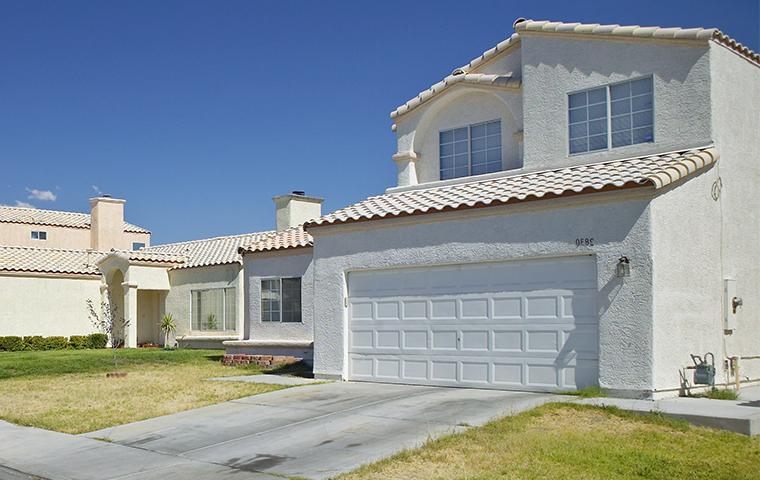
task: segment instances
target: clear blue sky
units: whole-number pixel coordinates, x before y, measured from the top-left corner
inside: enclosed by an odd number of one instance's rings
[[[127,199],[127,219],[154,231],[153,244],[273,228],[273,195],[299,190],[325,197],[328,211],[380,192],[395,182],[394,141],[388,112],[511,34],[514,18],[689,27],[716,27],[758,51],[760,14],[757,0],[705,1],[669,0],[624,2],[540,1],[349,1],[150,1],[102,2],[3,0],[0,4],[0,177],[0,204],[27,202],[41,208],[86,211],[95,186],[103,192]]]

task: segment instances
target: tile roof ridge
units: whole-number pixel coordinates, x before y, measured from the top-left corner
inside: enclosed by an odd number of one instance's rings
[[[46,209],[34,207],[26,207],[7,205],[1,205],[0,203],[0,208],[12,209],[17,210],[22,210],[34,212],[42,212],[61,213],[66,214],[77,215],[90,216],[89,213],[73,211],[63,210]]]
[[[274,230],[268,230],[270,231],[255,232],[239,234],[227,235],[206,238],[202,239],[198,239],[175,242],[162,244],[152,245],[143,249],[146,251],[154,248],[165,247],[206,242],[217,240],[237,238],[241,237],[257,235],[272,235],[278,233]]]
[[[42,247],[22,245],[0,245],[0,249],[16,249],[20,250],[41,251],[67,252],[72,253],[83,253],[106,254],[111,253],[111,251],[102,251],[91,249],[74,249],[66,248],[46,247]]]

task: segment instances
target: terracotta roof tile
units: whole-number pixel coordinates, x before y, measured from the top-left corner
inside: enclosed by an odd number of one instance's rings
[[[0,205],[0,223],[17,223],[35,225],[45,225],[89,229],[91,225],[90,214],[74,212],[47,210],[32,208],[4,206]],[[150,231],[141,227],[125,222],[123,231],[133,233],[150,233]]]
[[[236,263],[241,263],[241,257],[238,251],[239,247],[252,244],[267,237],[274,235],[274,231],[261,232],[219,237],[147,247],[139,252],[164,253],[184,255],[188,259],[184,264],[174,267],[178,269]]]
[[[290,228],[259,239],[258,241],[239,247],[240,254],[304,247],[309,247],[313,246],[313,240],[310,234],[304,230],[303,225]]]
[[[100,274],[95,263],[106,255],[101,252],[89,252],[85,250],[75,250],[14,246],[0,246],[0,272],[20,272],[95,276]]]
[[[624,188],[630,186],[652,186],[657,190],[717,161],[719,153],[711,146],[703,148],[564,168],[560,169],[493,178],[449,185],[390,193],[372,197],[304,224],[306,229],[321,225],[335,224],[478,207],[501,205],[522,201],[575,193],[591,193],[607,188]]]

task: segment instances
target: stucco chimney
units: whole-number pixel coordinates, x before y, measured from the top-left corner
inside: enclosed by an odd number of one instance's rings
[[[321,204],[325,201],[321,198],[306,196],[303,191],[294,191],[290,194],[273,197],[276,208],[276,226],[278,232],[298,225],[321,216]]]
[[[91,213],[91,248],[97,251],[108,251],[113,248],[116,249],[127,249],[124,231],[124,208],[125,200],[112,198],[108,196],[101,196],[90,199]]]

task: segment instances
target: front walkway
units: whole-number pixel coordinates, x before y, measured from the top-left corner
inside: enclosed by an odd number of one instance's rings
[[[310,385],[277,391],[76,436],[0,423],[0,464],[16,471],[53,479],[124,479],[131,478],[168,480],[177,478],[272,479],[292,476],[327,478],[386,457],[404,449],[420,445],[430,438],[480,425],[495,417],[517,413],[549,401],[562,400],[554,395],[467,389],[338,382]]]

